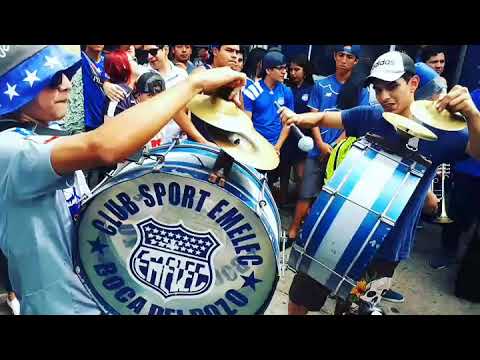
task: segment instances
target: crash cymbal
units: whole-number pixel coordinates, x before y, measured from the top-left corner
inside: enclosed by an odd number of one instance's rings
[[[230,132],[208,125],[207,129],[214,143],[240,163],[251,166],[257,169],[264,170],[270,170],[274,169],[278,166],[280,159],[273,146],[260,134],[252,127],[243,132]]]
[[[396,130],[407,136],[416,137],[425,140],[430,141],[434,141],[438,139],[437,135],[425,127],[416,122],[405,117],[394,113],[388,112],[384,112],[383,115],[386,121],[387,121],[394,126]]]
[[[194,114],[201,120],[217,128],[232,132],[239,130],[247,130],[254,127],[253,126],[251,119],[231,101],[222,100],[222,98],[199,94],[194,97],[187,106],[191,111]]]
[[[439,113],[434,106],[434,102],[425,100],[420,100],[412,103],[410,109],[416,120],[438,129],[449,131],[458,131],[467,127],[466,119],[461,114],[457,113],[452,114],[446,109]]]

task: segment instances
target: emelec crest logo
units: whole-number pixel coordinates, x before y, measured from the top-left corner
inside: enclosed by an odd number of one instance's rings
[[[137,224],[140,235],[140,241],[130,257],[130,271],[136,280],[159,293],[165,299],[173,297],[194,297],[206,293],[214,284],[213,255],[222,244],[209,232],[199,233],[185,227],[182,223],[173,225],[161,224],[151,217]]]

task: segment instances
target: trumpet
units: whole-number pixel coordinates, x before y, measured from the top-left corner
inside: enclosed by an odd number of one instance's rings
[[[440,215],[435,218],[433,222],[440,224],[448,224],[454,221],[450,218],[449,218],[446,210],[445,191],[445,179],[450,177],[451,172],[451,168],[450,164],[442,163],[437,169],[436,175],[431,185],[431,190],[435,195],[441,199],[441,210]]]

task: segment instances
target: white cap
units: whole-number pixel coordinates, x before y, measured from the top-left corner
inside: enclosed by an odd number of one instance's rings
[[[398,79],[407,72],[414,74],[416,73],[414,62],[407,54],[396,51],[390,51],[378,57],[372,66],[371,72],[365,81],[365,85],[370,84],[374,78],[390,82]]]

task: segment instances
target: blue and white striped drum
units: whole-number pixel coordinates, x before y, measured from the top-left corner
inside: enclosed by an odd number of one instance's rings
[[[107,314],[152,314],[156,315],[197,314],[262,314],[272,298],[278,279],[280,217],[272,196],[262,176],[254,169],[235,162],[224,188],[209,182],[208,176],[219,153],[218,149],[186,141],[176,145],[167,144],[153,150],[143,164],[131,163],[114,176],[112,180],[98,188],[84,204],[78,230],[78,241],[75,251],[76,271],[100,306]],[[155,161],[163,156],[164,162]]]
[[[289,268],[306,274],[325,286],[342,299],[346,299],[361,277],[388,234],[395,224],[427,169],[426,165],[385,151],[378,145],[372,143],[361,137],[351,148],[349,152],[330,180],[323,188],[304,224],[300,237],[294,244],[291,251],[288,264]]]

